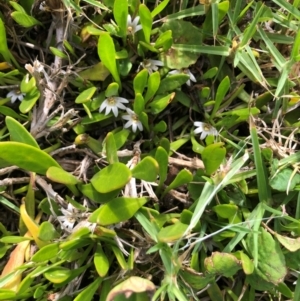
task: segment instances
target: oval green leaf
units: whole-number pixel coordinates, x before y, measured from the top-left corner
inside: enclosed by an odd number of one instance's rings
[[[103,205],[92,214],[89,219],[90,222],[96,222],[100,225],[106,226],[128,220],[147,202],[147,198],[134,198],[120,197],[114,199]]]
[[[81,181],[76,178],[76,177],[62,169],[62,168],[54,166],[52,166],[47,170],[46,175],[49,179],[55,182],[68,185],[75,185],[81,183]]]
[[[31,258],[31,261],[36,262],[40,262],[47,261],[53,259],[58,255],[59,249],[59,244],[58,242],[56,243],[50,244],[37,251]]]
[[[25,170],[34,172],[45,175],[48,169],[53,166],[60,168],[59,164],[49,155],[41,150],[29,145],[17,142],[0,142],[0,158],[13,165],[16,165],[21,168]],[[18,154],[17,156],[13,154]]]
[[[147,156],[135,166],[131,172],[133,177],[139,179],[149,182],[152,182],[156,180],[158,173],[159,167],[157,161],[153,158],[149,156]]]
[[[226,150],[223,146],[223,143],[217,143],[206,146],[201,155],[205,167],[206,173],[210,175],[216,171],[224,160],[226,154]]]
[[[92,87],[90,88],[89,88],[80,93],[75,100],[75,103],[84,103],[90,100],[93,96],[97,89],[95,88],[97,87]]]
[[[7,116],[5,119],[6,125],[9,131],[11,138],[12,141],[18,142],[30,145],[39,149],[39,145],[29,132],[27,131],[25,127],[16,120],[14,118]]]
[[[106,167],[99,172],[95,174],[91,180],[91,182],[94,187],[98,192],[103,193],[107,193],[118,189],[124,187],[131,178],[131,172],[127,166],[125,164],[116,162]]]
[[[61,283],[65,281],[71,276],[72,276],[72,271],[66,268],[60,267],[56,267],[54,268],[53,268],[44,273],[44,277],[51,282],[57,284]]]

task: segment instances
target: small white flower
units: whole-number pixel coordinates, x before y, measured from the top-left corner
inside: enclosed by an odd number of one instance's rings
[[[209,135],[218,136],[218,131],[212,126],[206,123],[202,122],[194,122],[194,126],[198,127],[194,130],[195,135],[201,133],[200,139],[203,140]]]
[[[46,5],[45,1],[42,1],[39,6],[39,10],[44,11],[46,11]]]
[[[144,68],[148,70],[149,74],[152,74],[153,71],[157,71],[158,70],[158,66],[159,67],[165,66],[164,65],[162,61],[149,59],[145,59],[140,65]]]
[[[13,90],[9,92],[6,97],[11,99],[11,103],[13,103],[18,99],[20,101],[22,101],[25,95],[25,93],[20,92],[22,91],[17,90]]]
[[[122,104],[130,102],[126,99],[121,97],[115,96],[111,96],[104,100],[100,107],[99,112],[103,111],[105,108],[105,115],[108,115],[111,110],[116,118],[118,115],[118,108],[124,110],[126,110],[126,107]]]
[[[57,216],[57,218],[61,225],[62,229],[68,230],[68,231],[72,230],[76,221],[76,216],[78,212],[78,211],[73,205],[69,203],[67,209],[61,208],[61,213],[62,211],[63,216]]]
[[[181,74],[183,73],[189,75],[189,78],[186,83],[189,86],[191,86],[191,81],[193,82],[197,82],[196,78],[195,77],[192,73],[188,68],[184,68],[184,69],[177,70],[173,70],[168,73],[171,74]]]
[[[128,109],[127,110],[128,115],[126,115],[122,116],[123,119],[128,120],[126,124],[125,123],[124,128],[127,128],[132,127],[133,132],[136,132],[137,128],[141,131],[143,130],[143,126],[137,115],[132,111],[132,110]]]
[[[129,14],[127,17],[127,34],[131,34],[132,35],[134,34],[138,31],[142,29],[142,26],[140,25],[138,25],[138,23],[140,19],[140,17],[139,16],[135,17],[132,21],[132,18]]]

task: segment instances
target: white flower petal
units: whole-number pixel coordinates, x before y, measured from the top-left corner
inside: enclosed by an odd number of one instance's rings
[[[135,132],[136,132],[137,127],[137,123],[136,122],[132,122],[132,131]]]
[[[139,121],[138,120],[137,126],[140,131],[143,131],[143,126],[141,122]]]
[[[199,127],[200,128],[196,128],[194,131],[195,134],[199,134],[199,133],[203,132],[203,129]]]
[[[132,120],[131,120],[127,121],[127,122],[124,126],[124,128],[128,128],[131,127],[132,123]]]
[[[133,19],[132,23],[133,27],[135,27],[136,28],[138,23],[139,23],[140,18],[141,17],[137,16]]]
[[[128,14],[127,19],[127,27],[130,26],[132,26],[132,19],[131,15]]]
[[[118,115],[118,109],[115,105],[113,108],[112,106],[112,110],[115,117],[119,116]]]
[[[158,60],[154,60],[150,59],[149,61],[153,64],[157,66],[164,66],[163,62]]]
[[[197,81],[195,77],[189,69],[188,72],[188,73],[190,77],[190,80],[194,82],[198,82]]]
[[[101,112],[105,109],[107,105],[107,101],[105,100],[101,105],[99,111],[100,112]]]
[[[134,33],[138,32],[138,31],[142,30],[142,25],[137,25],[134,30]]]
[[[205,139],[208,134],[206,134],[208,133],[203,131],[201,134],[200,139],[203,140]]]
[[[114,97],[115,101],[119,103],[121,102],[122,103],[129,103],[129,102],[126,98],[118,97]]]
[[[194,122],[194,126],[199,127],[201,127],[203,130],[203,128],[205,124],[206,123],[200,122]]]
[[[181,73],[180,70],[173,70],[168,73],[169,74],[180,74]]]

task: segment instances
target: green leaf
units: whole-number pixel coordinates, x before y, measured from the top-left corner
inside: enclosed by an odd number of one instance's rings
[[[49,179],[55,182],[68,185],[75,185],[81,183],[81,181],[76,178],[76,177],[62,169],[62,168],[54,166],[52,166],[47,170],[46,175]]]
[[[214,252],[211,257],[207,257],[204,261],[204,265],[206,269],[209,274],[221,275],[226,277],[230,277],[234,276],[237,272],[237,271],[241,269],[241,265],[238,259],[233,255],[229,253],[226,253]]]
[[[8,116],[5,118],[5,122],[10,134],[12,142],[13,141],[18,142],[30,145],[39,149],[39,145],[29,132],[27,131],[25,127],[16,120],[13,118]]]
[[[25,121],[28,119],[21,116],[18,114],[12,109],[8,107],[4,106],[0,106],[0,113],[6,116],[9,116],[19,120]]]
[[[171,189],[174,189],[185,184],[187,184],[191,182],[193,178],[193,176],[191,172],[186,169],[182,169],[176,176],[175,178],[171,183],[165,190],[163,194],[163,196],[167,194]]]
[[[97,272],[100,277],[105,277],[109,269],[110,265],[109,261],[100,244],[97,247],[97,249],[94,255],[94,264]]]
[[[117,150],[115,141],[113,132],[112,134],[110,131],[107,135],[105,140],[106,144],[106,154],[108,162],[111,164],[119,162],[119,160],[117,154]]]
[[[226,149],[223,147],[224,143],[216,143],[208,146],[204,148],[201,155],[205,168],[207,174],[211,175],[213,173],[217,170],[223,161],[226,155]]]
[[[157,92],[160,85],[160,74],[157,70],[156,72],[154,72],[149,76],[147,90],[146,94],[144,98],[145,98],[145,102],[148,102],[156,93]]]
[[[151,17],[153,18],[157,15],[162,12],[165,7],[166,7],[170,0],[164,0],[158,4],[151,13]]]
[[[36,25],[43,25],[38,20],[31,16],[27,15],[28,14],[21,12],[18,11],[11,13],[11,17],[13,18],[15,22],[22,26],[26,28],[28,28],[32,27]]]
[[[139,93],[137,93],[134,100],[134,111],[137,115],[141,114],[144,110],[145,106],[145,102],[143,96]]]
[[[99,38],[98,43],[98,54],[100,59],[106,68],[109,70],[112,75],[114,79],[119,85],[119,86],[121,90],[122,86],[116,63],[116,53],[114,44],[113,40],[109,34],[107,33],[102,33]]]
[[[36,103],[40,96],[40,91],[36,88],[31,91],[31,92],[26,94],[24,98],[20,104],[19,109],[21,112],[21,113],[25,114],[29,112],[33,107]]]
[[[128,183],[131,178],[131,173],[129,169],[125,164],[121,163],[114,163],[106,167],[94,175],[91,181],[92,184],[97,191],[101,193],[107,193],[118,189],[123,187]]]
[[[276,285],[282,282],[287,273],[284,255],[278,243],[273,239],[272,235],[262,228],[260,228],[260,233],[258,236],[258,266],[254,269],[254,273],[247,276],[247,282],[248,280],[252,286],[257,287],[258,283],[257,281],[264,281],[271,284]],[[247,242],[248,249],[253,257],[253,233],[248,234],[246,242]]]
[[[106,68],[102,62],[100,62],[95,65],[88,67],[88,69],[85,69],[85,70],[78,73],[80,77],[81,77],[85,80],[96,81],[104,81],[110,73],[108,69]]]
[[[96,87],[92,87],[90,88],[89,88],[85,90],[78,95],[75,100],[75,103],[84,103],[89,101],[93,96],[97,89]]]
[[[138,198],[120,197],[114,199],[103,205],[92,213],[89,219],[90,222],[95,222],[102,226],[106,226],[124,221],[129,219],[147,202],[147,198]]]
[[[210,116],[211,119],[213,119],[218,110],[226,95],[230,87],[230,80],[228,76],[226,76],[221,82],[218,87],[216,95],[214,107],[212,112]]]
[[[162,186],[165,181],[167,177],[168,169],[168,157],[169,157],[167,152],[163,147],[159,146],[156,151],[155,156],[156,161],[158,162],[159,168],[159,186]]]
[[[159,95],[154,98],[149,105],[149,106],[151,109],[151,113],[154,114],[158,114],[166,108],[168,104],[172,101],[175,96],[175,92],[172,93],[165,96],[163,96]]]
[[[289,168],[285,168],[277,173],[271,178],[269,182],[271,187],[276,190],[281,191],[293,191],[296,185],[300,183],[300,176],[297,172],[295,175],[293,171]]]
[[[50,260],[54,259],[58,255],[59,249],[59,243],[57,242],[58,243],[53,243],[45,246],[41,249],[36,252],[31,258],[32,261],[35,262],[41,262]]]
[[[45,221],[40,226],[38,230],[38,238],[43,241],[48,241],[56,239],[60,237],[60,235],[56,230],[52,223]]]
[[[25,9],[20,5],[18,3],[11,1],[9,1],[10,5],[14,8],[14,10],[24,13],[26,13]]]
[[[148,74],[148,73],[147,69],[143,69],[136,75],[133,81],[133,85],[135,94],[139,93],[142,94],[147,84]]]
[[[32,146],[17,142],[0,142],[0,158],[4,160],[12,165],[16,165],[25,170],[34,172],[45,175],[48,169],[54,166],[60,168],[59,164],[48,154]],[[18,156],[14,156],[11,154],[18,154]]]
[[[128,6],[128,1],[126,0],[115,0],[114,3],[113,10],[113,14],[119,30],[118,33],[121,37],[125,37],[127,33],[127,26]]]
[[[72,275],[72,271],[69,269],[62,267],[54,267],[44,273],[44,277],[51,282],[57,284],[61,283],[65,281]]]
[[[158,49],[162,47],[164,51],[167,51],[172,45],[173,41],[172,36],[172,31],[170,30],[166,30],[168,31],[163,32],[158,38],[155,43],[154,47]]]
[[[153,20],[152,19],[151,13],[147,6],[144,4],[140,4],[139,8],[139,12],[140,20],[144,34],[146,43],[150,43],[150,38],[152,27]]]
[[[175,89],[179,88],[188,81],[189,77],[189,75],[185,74],[173,74],[175,75],[170,75],[166,77],[161,81],[157,94],[162,94],[170,91],[174,91]]]
[[[153,158],[149,156],[147,156],[141,161],[131,170],[132,174],[132,177],[146,181],[150,182],[154,182],[156,180],[158,173],[158,165],[157,161]]]
[[[64,52],[57,48],[50,46],[49,48],[53,55],[54,55],[60,58],[64,59],[68,59],[68,57]]]
[[[75,301],[87,301],[94,300],[94,296],[96,292],[99,288],[101,283],[103,280],[102,278],[98,278],[86,287],[78,294],[74,300]]]
[[[178,222],[173,225],[168,226],[161,229],[157,236],[158,240],[158,241],[163,242],[170,243],[168,242],[173,242],[182,238],[183,234],[184,234],[188,227],[188,225],[180,222]]]
[[[110,97],[118,95],[119,85],[117,83],[113,82],[114,83],[110,83],[106,89],[105,93],[105,97]]]
[[[30,93],[36,86],[36,81],[35,77],[31,77],[30,81],[29,78],[29,74],[26,74],[23,78],[20,85],[20,91],[23,93]]]
[[[237,223],[241,223],[242,221],[241,215],[239,212],[239,207],[233,204],[221,204],[213,207],[213,209],[217,214],[219,217],[223,218],[228,219],[229,223],[232,224]]]

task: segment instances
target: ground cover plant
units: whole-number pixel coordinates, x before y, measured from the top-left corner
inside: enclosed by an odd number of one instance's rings
[[[0,300],[118,300],[213,300],[243,301],[260,300],[300,300],[299,264],[300,260],[300,199],[299,148],[300,102],[299,89],[300,1],[269,0],[193,1],[81,0],[12,1],[0,0],[0,8],[0,233]]]

